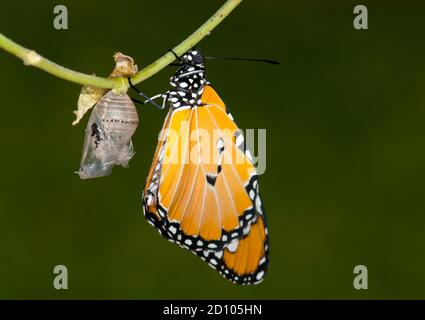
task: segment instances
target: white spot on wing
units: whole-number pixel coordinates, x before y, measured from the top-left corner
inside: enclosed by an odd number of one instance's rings
[[[263,213],[261,207],[262,204],[259,196],[257,196],[255,202],[257,212],[261,213],[262,215]]]
[[[238,246],[238,241],[239,240],[235,239],[228,245],[227,249],[231,252],[235,252],[237,250]]]
[[[170,225],[169,230],[172,234],[176,234],[177,230],[175,226],[171,226]]]
[[[250,190],[249,195],[252,201],[254,199],[255,195],[255,191],[254,190]]]
[[[219,259],[221,259],[223,255],[223,251],[217,251],[219,252],[215,252],[215,256]]]
[[[256,276],[256,280],[261,280],[262,279],[264,275],[264,271],[260,271]]]

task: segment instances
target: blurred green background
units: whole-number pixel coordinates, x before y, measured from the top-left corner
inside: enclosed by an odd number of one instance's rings
[[[139,106],[141,124],[133,140],[137,152],[128,169],[115,168],[109,177],[82,182],[74,172],[79,166],[87,116],[78,127],[71,127],[80,87],[25,65],[2,50],[0,54],[1,123],[0,128],[0,298],[48,298],[59,299],[82,298],[155,299],[217,298],[248,299],[348,298],[363,299],[388,298],[425,298],[425,126],[425,41],[425,4],[417,2],[361,1],[369,8],[369,31],[358,31],[353,29],[353,1],[269,1],[244,1],[200,46],[207,55],[262,57],[281,60],[280,67],[252,63],[208,62],[208,77],[220,94],[242,128],[267,128],[267,171],[260,179],[271,234],[271,266],[265,281],[258,286],[240,287],[229,283],[194,255],[164,240],[144,219],[141,208],[141,194],[156,144],[156,139],[166,113],[151,106]],[[0,0],[0,31],[17,42],[65,66],[84,72],[107,76],[114,66],[112,54],[118,50],[133,57],[139,66],[145,66],[182,40],[208,18],[224,2],[215,0],[195,1],[10,1]],[[167,68],[138,87],[149,95],[165,91],[173,68]],[[53,288],[53,266],[65,264],[69,272],[69,290],[59,292]],[[367,265],[369,272],[369,290],[353,290],[353,267],[359,264]],[[53,7],[58,4],[66,5],[69,11],[69,30],[54,30],[53,25]]]

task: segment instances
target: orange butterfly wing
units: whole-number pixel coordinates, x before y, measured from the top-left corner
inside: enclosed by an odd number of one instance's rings
[[[164,237],[195,253],[230,280],[242,284],[252,284],[262,280],[268,265],[268,240],[266,223],[258,187],[258,181],[253,163],[249,153],[245,153],[243,137],[227,110],[223,102],[212,87],[208,85],[204,88],[201,106],[170,110],[164,125],[151,169],[148,177],[144,194],[144,210],[148,221],[156,227]]]

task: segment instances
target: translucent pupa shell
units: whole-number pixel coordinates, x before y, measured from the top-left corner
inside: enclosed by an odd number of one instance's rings
[[[131,138],[138,126],[139,122],[137,111],[135,106],[129,96],[125,94],[119,95],[109,91],[98,101],[93,109],[85,131],[85,138],[80,168],[78,173],[81,179],[85,179],[106,176],[110,174],[114,165],[120,165],[127,168],[129,160],[133,157],[134,151]]]

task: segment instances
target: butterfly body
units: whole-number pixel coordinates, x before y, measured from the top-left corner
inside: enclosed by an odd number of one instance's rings
[[[182,67],[170,78],[170,83],[173,89],[168,91],[165,98],[169,101],[171,108],[176,109],[182,107],[189,106],[193,107],[201,104],[201,99],[204,87],[207,82],[205,76],[205,69],[202,56],[197,50],[194,54],[184,56],[182,60]]]
[[[245,149],[243,137],[224,103],[206,79],[202,54],[196,50],[191,50],[182,57],[180,69],[169,79],[173,88],[164,95],[169,103],[170,110],[165,121],[143,195],[143,203],[145,215],[149,222],[167,239],[194,253],[229,280],[239,284],[254,284],[263,280],[268,266],[268,237],[263,205],[260,197],[258,179],[251,154]]]

